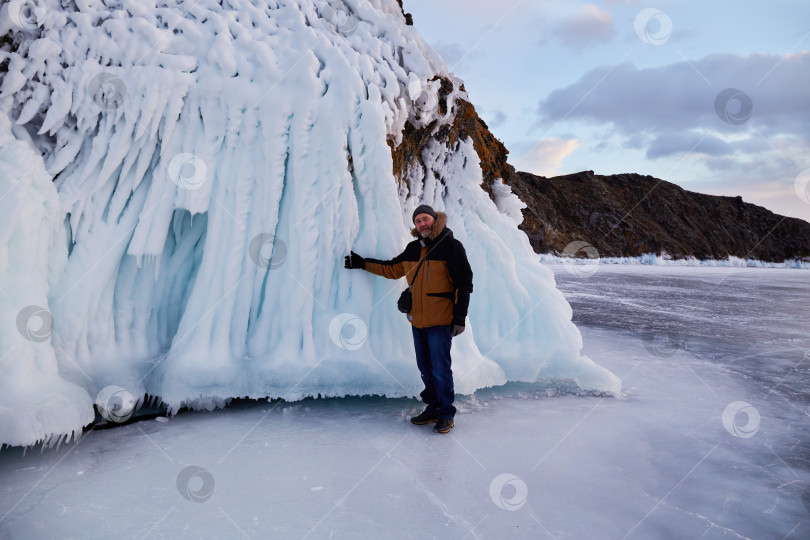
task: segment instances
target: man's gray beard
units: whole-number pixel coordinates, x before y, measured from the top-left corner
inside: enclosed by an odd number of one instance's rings
[[[431,229],[429,228],[423,231],[419,231],[420,236],[423,238],[424,238],[430,235]]]

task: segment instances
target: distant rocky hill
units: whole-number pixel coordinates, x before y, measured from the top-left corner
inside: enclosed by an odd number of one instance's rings
[[[674,258],[722,259],[733,256],[780,263],[787,259],[810,259],[810,223],[800,219],[780,216],[760,206],[744,202],[741,197],[713,196],[686,190],[670,182],[641,174],[597,175],[592,171],[548,178],[518,171],[505,180],[528,207],[523,210],[524,221],[519,227],[526,232],[535,251],[539,253],[562,252],[569,243],[578,239],[596,247],[600,256],[636,256],[646,253],[660,254],[663,250]]]

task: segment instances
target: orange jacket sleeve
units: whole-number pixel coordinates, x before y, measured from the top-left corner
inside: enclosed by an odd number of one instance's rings
[[[373,259],[365,259],[365,270],[371,273],[390,279],[398,279],[404,276],[406,272],[404,263],[405,251],[404,251],[393,259],[388,261]]]

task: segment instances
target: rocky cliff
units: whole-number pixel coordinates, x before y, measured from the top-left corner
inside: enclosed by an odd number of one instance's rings
[[[724,259],[731,255],[773,262],[796,258],[810,258],[810,224],[800,219],[780,216],[763,207],[744,202],[741,197],[714,196],[689,191],[667,181],[639,174],[599,175],[590,170],[579,173],[549,178],[518,172],[507,179],[513,190],[528,206],[524,211],[524,221],[520,227],[527,234],[534,249],[539,253],[562,252],[569,243],[576,240],[586,241],[597,249],[600,256],[636,256],[646,253],[660,254],[664,251],[675,258],[691,256],[701,259]]]

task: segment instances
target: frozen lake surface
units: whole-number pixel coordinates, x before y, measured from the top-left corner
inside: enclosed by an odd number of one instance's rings
[[[551,385],[512,383],[459,398],[455,429],[444,437],[407,421],[422,408],[416,400],[373,397],[242,404],[210,413],[188,413],[87,432],[78,442],[44,450],[11,448],[0,450],[0,538],[513,538],[598,539],[703,538],[799,539],[810,537],[810,392],[807,385],[810,372],[810,274],[807,270],[599,265],[593,273],[550,264],[585,340],[583,353],[621,377],[628,396],[622,399],[561,395]]]

